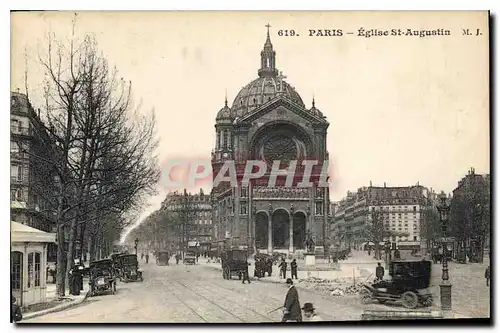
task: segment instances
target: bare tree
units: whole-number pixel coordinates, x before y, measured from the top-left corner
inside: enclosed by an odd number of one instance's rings
[[[155,151],[157,144],[154,113],[149,116],[140,116],[139,109],[131,110],[131,84],[117,78],[117,71],[108,69],[106,60],[99,54],[97,44],[93,38],[87,35],[79,45],[73,38],[67,46],[49,36],[46,55],[38,58],[46,74],[44,94],[45,99],[44,126],[48,143],[44,151],[37,152],[35,157],[45,163],[43,170],[47,184],[39,184],[40,195],[53,198],[58,243],[57,270],[57,292],[61,297],[65,292],[66,267],[72,265],[78,233],[80,229],[80,239],[85,239],[84,232],[92,233],[94,243],[89,246],[95,250],[99,248],[109,251],[111,238],[117,238],[125,226],[123,217],[126,212],[139,208],[146,197],[154,193],[159,176]],[[87,223],[91,223],[91,228],[83,227]]]
[[[383,214],[377,210],[372,210],[369,214],[369,220],[367,225],[364,230],[364,236],[365,240],[369,242],[373,242],[375,247],[375,256],[377,260],[381,260],[381,254],[380,243],[384,242],[384,240],[392,237],[401,236],[408,236],[409,234],[405,232],[398,232],[390,230],[384,226]]]

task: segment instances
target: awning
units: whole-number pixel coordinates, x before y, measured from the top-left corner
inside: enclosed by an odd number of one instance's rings
[[[11,242],[22,242],[45,243],[56,243],[56,233],[48,233],[35,228],[30,227],[17,222],[11,221]]]

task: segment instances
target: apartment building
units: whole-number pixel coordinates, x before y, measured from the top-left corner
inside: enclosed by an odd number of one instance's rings
[[[423,210],[426,205],[430,190],[420,185],[388,187],[384,182],[384,186],[373,186],[370,182],[370,186],[360,188],[355,192],[348,192],[346,197],[336,203],[336,208],[332,231],[336,244],[342,247],[362,248],[366,241],[364,234],[367,226],[371,219],[371,212],[378,212],[386,230],[394,232],[394,236],[383,240],[393,242],[400,248],[420,248],[420,224],[423,217]]]

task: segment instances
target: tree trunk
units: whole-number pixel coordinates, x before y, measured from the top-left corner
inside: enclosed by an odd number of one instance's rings
[[[64,225],[60,223],[57,228],[58,243],[57,252],[57,259],[56,288],[57,296],[61,297],[65,296],[65,280],[66,274],[65,259],[65,255],[64,246],[65,240]]]
[[[76,222],[74,218],[73,217],[70,227],[69,231],[68,250],[66,258],[66,266],[67,268],[71,268],[74,264],[73,258],[74,258],[75,247],[76,231]],[[67,275],[67,281],[69,281],[69,270],[66,275]]]

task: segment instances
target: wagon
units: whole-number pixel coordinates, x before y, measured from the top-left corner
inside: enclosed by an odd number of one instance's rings
[[[237,276],[240,280],[248,268],[247,255],[247,250],[228,250],[222,254],[222,260],[221,265],[222,263],[223,279],[231,279],[232,276]]]

